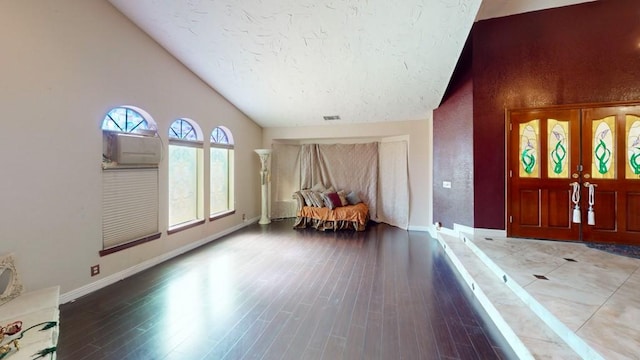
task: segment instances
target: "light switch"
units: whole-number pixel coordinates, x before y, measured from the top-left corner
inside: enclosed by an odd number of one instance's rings
[[[450,190],[451,186],[451,182],[449,181],[443,181],[443,188],[449,188]]]

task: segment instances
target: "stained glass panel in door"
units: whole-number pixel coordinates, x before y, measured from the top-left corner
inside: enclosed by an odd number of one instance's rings
[[[547,178],[569,178],[569,169],[570,150],[569,121],[561,121],[553,119],[547,119],[547,138],[548,144]]]
[[[626,179],[640,179],[640,117],[633,115],[626,115],[625,124],[626,129],[625,133],[627,154],[626,163]]]
[[[611,116],[592,121],[592,153],[591,176],[595,179],[616,179],[616,149],[615,116]]]
[[[539,139],[540,119],[536,119],[528,122],[519,124],[519,134],[520,142],[519,153],[520,157],[519,176],[522,178],[539,178],[540,174],[538,162],[539,158],[540,141]]]

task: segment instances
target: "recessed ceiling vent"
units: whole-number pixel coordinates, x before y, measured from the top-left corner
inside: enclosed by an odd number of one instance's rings
[[[330,116],[323,116],[323,117],[325,121],[329,121],[340,120],[341,119],[339,115],[334,115]]]

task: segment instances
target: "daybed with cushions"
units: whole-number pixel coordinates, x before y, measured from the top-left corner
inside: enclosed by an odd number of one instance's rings
[[[355,192],[351,192],[347,195],[345,191],[336,191],[332,188],[326,189],[317,186],[308,190],[302,190],[295,192],[293,197],[297,200],[297,217],[293,228],[305,228],[309,226],[319,230],[333,230],[352,229],[358,231],[364,231],[369,220],[369,210],[367,205],[361,201]]]

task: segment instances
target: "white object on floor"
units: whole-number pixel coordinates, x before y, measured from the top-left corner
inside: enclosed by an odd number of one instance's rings
[[[0,298],[0,328],[17,321],[22,321],[21,331],[15,334],[2,336],[0,346],[6,346],[10,352],[6,358],[13,360],[32,359],[38,352],[57,346],[59,331],[59,287],[57,286],[30,292],[22,293],[22,286],[19,282],[15,266],[13,253],[0,257],[0,274],[8,268],[12,273],[10,278],[6,279],[6,287]],[[55,359],[57,354],[53,353],[42,359]],[[16,350],[13,340],[18,339],[19,350]],[[56,324],[43,331],[42,329],[47,325]],[[3,304],[2,300],[7,300]]]

